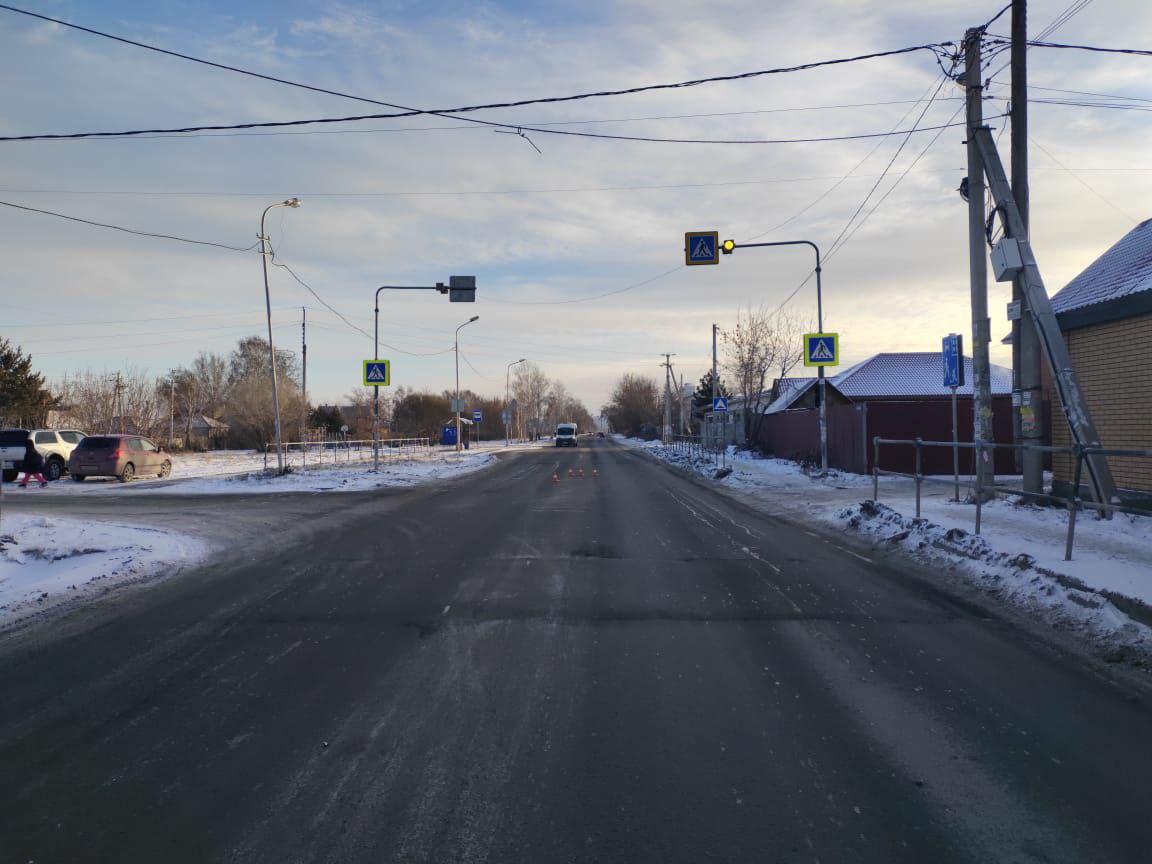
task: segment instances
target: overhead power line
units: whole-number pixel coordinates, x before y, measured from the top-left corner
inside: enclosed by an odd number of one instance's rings
[[[1099,53],[1116,54],[1140,56],[1152,56],[1152,49],[1117,48],[1076,44],[1060,43],[1036,40],[1029,40],[1026,44],[1031,47],[1077,50]],[[1010,40],[1006,37],[995,37],[989,40],[991,44],[1010,44]]]
[[[50,216],[69,221],[145,237],[170,240],[190,244],[214,247],[239,252],[250,252],[259,245],[259,241],[247,247],[239,247],[226,244],[189,238],[176,235],[143,231],[113,224],[94,221],[47,210],[27,206],[5,201],[0,201],[0,206]]]
[[[484,125],[506,130],[591,139],[648,143],[732,145],[773,145],[836,142],[886,137],[904,132],[873,132],[831,136],[784,138],[745,138],[723,139],[701,138],[678,138],[614,134],[566,130],[534,126],[485,122]],[[198,131],[281,127],[358,122],[395,116],[384,114],[371,114],[336,117],[234,124],[73,133],[43,133],[15,136],[1,136],[0,142],[17,142],[57,140],[110,139],[159,134],[165,136]],[[911,131],[925,132],[945,127],[922,127]]]
[[[314,92],[388,107],[405,112],[402,116],[432,115],[443,116],[484,110],[519,107],[538,104],[550,104],[595,98],[628,95],[654,91],[690,88],[704,84],[742,80],[770,75],[788,73],[906,54],[924,50],[934,52],[953,43],[931,43],[788,66],[694,79],[678,82],[636,86],[627,88],[587,92],[578,94],[435,109],[419,109],[312,85],[208,60],[91,28],[5,4],[0,4],[2,9],[136,47],[211,67]],[[508,128],[516,128],[514,124],[490,124]]]

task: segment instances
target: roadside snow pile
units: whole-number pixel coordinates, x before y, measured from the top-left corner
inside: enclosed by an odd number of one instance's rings
[[[154,487],[149,491],[155,494],[237,494],[303,492],[360,491],[386,487],[401,487],[468,474],[489,465],[495,458],[493,452],[472,452],[459,455],[438,455],[426,460],[383,462],[378,472],[372,472],[370,463],[361,463],[296,471],[283,475],[268,474],[262,471],[245,474],[196,479]]]
[[[943,564],[995,595],[1033,613],[1056,628],[1078,631],[1102,647],[1108,660],[1131,659],[1133,655],[1152,656],[1152,630],[1127,615],[1117,604],[1142,616],[1152,611],[1146,607],[1139,609],[1140,599],[1091,584],[1038,562],[1037,547],[1021,536],[1013,551],[1005,551],[1000,544],[960,527],[946,527],[926,518],[912,519],[884,504],[867,501],[844,508],[835,514],[835,520],[845,527],[870,536],[880,545],[895,546],[926,563]],[[1091,555],[1090,569],[1109,582],[1109,561]],[[1144,568],[1143,592],[1151,591],[1149,571]],[[1123,570],[1128,562],[1119,562]]]
[[[115,585],[152,576],[162,571],[197,561],[207,550],[203,543],[180,534],[119,524],[7,513],[0,529],[0,627],[60,603],[102,592]]]

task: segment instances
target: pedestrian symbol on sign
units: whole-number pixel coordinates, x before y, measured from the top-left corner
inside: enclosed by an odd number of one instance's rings
[[[376,359],[363,361],[363,385],[375,387],[390,385],[390,360],[385,360]]]
[[[839,365],[838,354],[838,334],[830,333],[804,334],[804,365],[811,367],[834,366]]]
[[[719,250],[718,231],[706,231],[704,232],[686,232],[685,237],[685,262],[687,266],[717,264],[719,260]]]

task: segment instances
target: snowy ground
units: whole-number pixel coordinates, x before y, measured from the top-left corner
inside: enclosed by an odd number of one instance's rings
[[[458,455],[452,450],[438,447],[416,454],[401,454],[382,448],[379,473],[371,473],[371,452],[327,454],[320,462],[312,454],[306,471],[301,470],[298,452],[291,454],[289,460],[293,472],[284,476],[274,476],[266,472],[264,454],[253,451],[215,451],[191,454],[172,454],[173,469],[171,478],[164,480],[155,477],[139,478],[125,485],[114,478],[88,478],[81,484],[65,478],[44,488],[19,489],[13,484],[6,484],[5,493],[15,500],[25,495],[68,496],[83,494],[118,494],[135,490],[187,494],[322,491],[358,491],[387,486],[404,486],[473,471],[490,463],[495,453],[513,451],[542,446],[541,442],[506,446],[494,442],[481,448],[474,447]],[[274,469],[275,455],[268,462]]]
[[[896,548],[920,561],[944,569],[1017,606],[1026,609],[1059,628],[1083,632],[1109,656],[1121,657],[1133,653],[1152,659],[1152,631],[1144,624],[1152,621],[1152,517],[1119,514],[1107,521],[1089,512],[1077,515],[1073,561],[1063,561],[1068,515],[1062,508],[1041,507],[1005,497],[983,506],[981,535],[974,534],[975,506],[951,502],[952,483],[925,482],[922,491],[921,520],[915,520],[915,488],[910,478],[881,477],[878,502],[872,502],[872,477],[833,471],[827,478],[812,478],[797,463],[729,451],[727,462],[733,473],[715,482],[770,509],[821,522],[863,535],[882,548]],[[656,442],[620,439],[661,459],[712,477],[715,460],[689,456]]]
[[[61,603],[92,599],[125,582],[142,580],[199,560],[207,550],[202,541],[167,531],[113,523],[19,514],[5,513],[0,536],[0,628]]]

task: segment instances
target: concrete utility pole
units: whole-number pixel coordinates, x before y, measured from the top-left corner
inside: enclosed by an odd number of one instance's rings
[[[519,358],[521,359],[508,364],[506,368],[506,384],[504,413],[505,417],[506,446],[510,446],[510,425],[512,419],[510,405],[510,371],[513,366],[526,362],[526,358]]]
[[[302,307],[302,380],[301,384],[302,394],[302,404],[300,424],[300,438],[302,450],[302,466],[306,467],[307,445],[307,419],[308,413],[307,380],[307,355],[306,332],[306,307]]]
[[[1041,350],[1034,322],[1029,312],[1023,274],[1019,272],[1013,280],[1013,300],[1020,304],[1020,316],[1012,322],[1014,406],[1014,429],[1018,434],[1018,441],[1027,444],[1042,444],[1047,421],[1042,410]],[[1024,229],[1024,236],[1015,239],[1028,240],[1029,222],[1027,46],[1026,0],[1013,0],[1011,31],[1011,119],[1012,137],[1011,160],[1011,187]],[[1023,475],[1023,489],[1027,492],[1042,493],[1044,456],[1042,451],[1025,449],[1022,454],[1020,465]]]
[[[665,361],[662,365],[666,371],[664,409],[663,427],[661,439],[664,443],[668,443],[671,433],[671,387],[670,383],[671,367],[670,357],[676,355],[665,351],[664,355]]]
[[[991,442],[993,437],[989,350],[990,324],[987,308],[987,253],[985,227],[985,186],[982,162],[976,141],[975,131],[983,126],[982,110],[981,43],[983,32],[980,28],[970,28],[965,35],[965,77],[967,108],[968,223],[969,233],[971,311],[972,319],[972,351],[974,415],[973,437],[976,442]],[[983,496],[990,497],[994,476],[994,451],[984,450],[974,469],[980,479],[977,485]]]
[[[711,396],[715,406],[715,400],[719,395],[717,375],[717,335],[718,325],[714,323],[712,327],[712,373]],[[711,432],[716,438],[716,443],[719,443],[718,432],[715,428],[716,424],[716,413],[711,411],[709,415],[712,419],[712,427]]]

